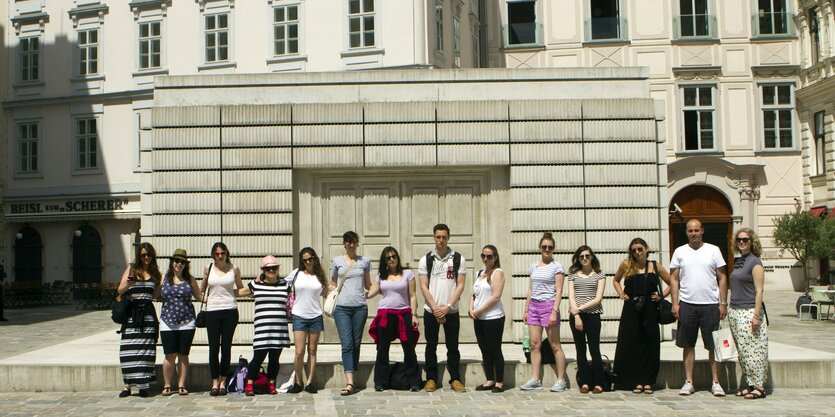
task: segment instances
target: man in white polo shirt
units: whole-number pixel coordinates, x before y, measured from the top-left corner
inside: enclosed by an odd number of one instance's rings
[[[712,332],[718,329],[720,320],[727,316],[727,282],[725,270],[726,264],[718,247],[702,240],[704,230],[700,220],[693,219],[687,222],[687,235],[689,243],[676,249],[670,262],[671,276],[672,314],[679,319],[676,345],[682,348],[686,379],[679,395],[691,395],[695,390],[692,382],[695,359],[695,345],[698,332],[701,332],[703,343],[708,352],[713,380],[711,391],[714,396],[720,397],[726,395],[718,379],[718,366],[714,357]]]
[[[433,237],[436,249],[420,259],[418,271],[421,292],[425,300],[424,309],[424,336],[426,341],[425,360],[426,383],[423,389],[427,392],[434,392],[440,385],[438,381],[437,348],[439,337],[440,325],[444,327],[445,342],[447,350],[447,368],[450,378],[450,386],[457,392],[465,392],[465,388],[460,379],[460,352],[458,346],[460,325],[459,302],[464,286],[466,275],[466,263],[463,256],[448,247],[450,231],[446,224],[437,224],[433,229]]]

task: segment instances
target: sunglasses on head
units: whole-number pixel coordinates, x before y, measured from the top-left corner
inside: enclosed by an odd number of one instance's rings
[[[491,260],[495,258],[495,255],[491,254],[483,254],[483,253],[480,255],[482,259],[487,260]]]

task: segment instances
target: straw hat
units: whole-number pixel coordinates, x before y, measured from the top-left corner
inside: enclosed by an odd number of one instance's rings
[[[261,259],[260,269],[261,268],[280,266],[278,261],[275,257],[271,255],[268,255]]]
[[[189,263],[186,250],[182,249],[175,249],[173,256],[172,254],[172,259],[180,260],[186,263]]]

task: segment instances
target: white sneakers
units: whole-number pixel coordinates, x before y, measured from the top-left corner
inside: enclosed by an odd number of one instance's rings
[[[679,392],[679,395],[688,396],[694,393],[695,389],[691,381],[686,381],[682,387]],[[712,395],[716,397],[723,397],[726,395],[724,391],[719,382],[715,382],[712,384],[711,391]]]
[[[527,391],[541,390],[542,386],[541,381],[535,379],[531,379],[524,384],[520,386],[520,390]],[[567,383],[563,380],[557,380],[555,384],[549,388],[551,392],[564,392],[567,388]]]
[[[567,385],[565,381],[561,380],[557,380],[556,382],[550,389],[551,392],[562,392],[566,390],[567,389]]]

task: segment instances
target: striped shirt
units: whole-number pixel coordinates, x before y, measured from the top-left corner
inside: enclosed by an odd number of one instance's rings
[[[586,277],[580,275],[575,273],[568,277],[568,282],[574,282],[574,294],[577,307],[580,307],[592,300],[596,297],[599,283],[602,279],[605,285],[606,276],[602,273],[594,273]],[[594,307],[583,311],[583,313],[590,314],[603,314],[602,303],[601,303]]]
[[[286,303],[288,298],[289,282],[280,278],[276,283],[272,284],[259,280],[252,281],[247,285],[253,294],[255,305],[253,350],[280,349],[290,346],[288,319],[286,312]]]
[[[531,282],[531,299],[539,301],[553,301],[556,296],[556,286],[555,275],[559,273],[564,273],[564,269],[558,261],[554,261],[541,267],[538,262],[531,264],[529,271]]]

